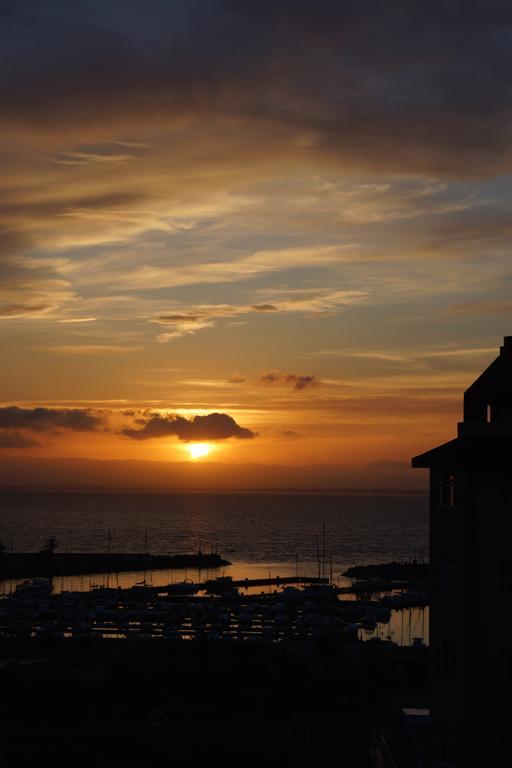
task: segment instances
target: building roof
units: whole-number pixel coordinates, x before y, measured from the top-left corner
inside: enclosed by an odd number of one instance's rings
[[[412,458],[413,468],[440,468],[448,471],[476,465],[490,469],[499,465],[510,464],[512,459],[512,336],[506,336],[500,354],[464,393],[464,420],[458,426],[458,438]]]
[[[488,367],[470,386],[464,393],[464,422],[479,423],[485,423],[488,419],[488,407],[491,407],[491,421],[512,421],[512,336],[506,336],[498,357]]]
[[[459,437],[413,458],[412,463],[412,468],[423,468],[444,469],[448,471],[453,471],[464,468],[474,466],[491,469],[500,466],[512,464],[512,438],[506,435],[489,435],[487,436],[475,436]]]

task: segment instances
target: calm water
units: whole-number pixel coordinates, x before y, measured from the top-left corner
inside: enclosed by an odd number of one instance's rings
[[[0,540],[19,551],[39,550],[49,536],[55,535],[60,543],[59,551],[106,551],[109,530],[111,530],[111,551],[140,552],[144,550],[144,536],[146,531],[149,552],[155,553],[187,553],[216,546],[221,554],[231,561],[259,564],[295,562],[297,556],[301,563],[315,563],[317,558],[316,537],[322,542],[323,524],[326,531],[326,552],[331,554],[337,567],[421,556],[428,558],[428,508],[426,496],[417,494],[187,494],[85,493],[5,493],[0,496]]]

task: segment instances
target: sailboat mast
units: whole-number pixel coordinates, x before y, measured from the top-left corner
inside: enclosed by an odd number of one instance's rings
[[[325,577],[325,571],[326,549],[326,536],[325,521],[323,521],[322,534],[322,577],[326,578]]]

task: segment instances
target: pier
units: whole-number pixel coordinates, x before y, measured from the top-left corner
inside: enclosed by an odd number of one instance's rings
[[[229,589],[261,587],[295,585],[306,585],[329,584],[329,579],[326,577],[304,576],[293,576],[281,577],[277,576],[268,578],[232,580],[230,577],[221,577],[212,580],[208,580],[203,583],[197,585],[198,591],[205,590],[209,592],[221,589]]]

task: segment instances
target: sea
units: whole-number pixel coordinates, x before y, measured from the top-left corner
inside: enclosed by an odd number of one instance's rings
[[[414,493],[178,493],[137,493],[131,492],[8,492],[0,495],[0,540],[16,551],[38,551],[50,536],[56,536],[61,552],[106,551],[107,546],[117,552],[143,552],[145,547],[152,553],[189,553],[214,548],[228,560],[251,563],[285,563],[292,562],[317,563],[317,536],[323,545],[325,527],[325,547],[337,567],[418,558],[428,559],[428,499],[426,494]]]
[[[87,590],[98,585],[127,587],[138,583],[167,584],[187,578],[198,580],[223,575],[237,579],[300,575],[327,575],[340,585],[350,584],[344,573],[350,566],[393,561],[428,561],[428,495],[421,493],[375,492],[317,493],[292,492],[268,493],[223,493],[115,492],[13,491],[0,494],[0,542],[13,551],[38,551],[52,535],[57,537],[59,552],[113,552],[186,553],[216,551],[232,564],[214,572],[180,571],[161,571],[62,577],[55,578],[54,591]],[[386,630],[400,634],[402,643],[410,642],[415,633],[427,640],[424,611],[416,611],[407,617],[411,626],[404,628],[404,618],[394,617],[394,627]],[[13,589],[13,583],[0,582],[0,593]]]

